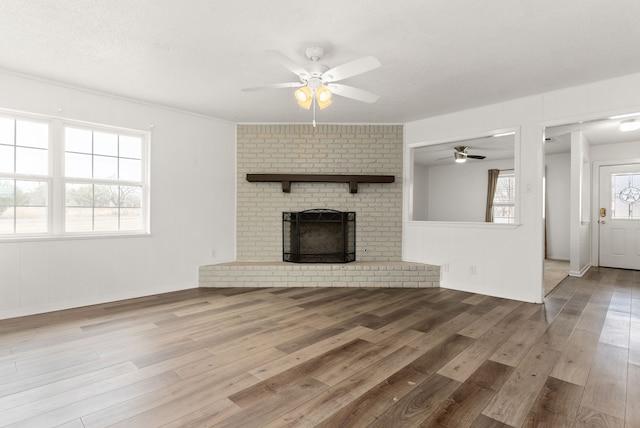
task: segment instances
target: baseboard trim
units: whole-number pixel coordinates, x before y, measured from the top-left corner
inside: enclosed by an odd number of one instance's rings
[[[72,300],[64,302],[50,303],[45,304],[13,309],[4,311],[0,311],[0,320],[40,314],[101,304],[114,302],[124,300],[150,296],[170,292],[198,288],[198,284],[179,284],[173,286],[122,293],[106,296],[94,296],[86,298]]]
[[[575,272],[577,271],[570,270],[569,272],[569,276],[576,277],[580,277],[584,276],[591,267],[591,264],[588,264],[579,271]]]

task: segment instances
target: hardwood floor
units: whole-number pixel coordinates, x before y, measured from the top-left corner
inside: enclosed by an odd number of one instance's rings
[[[568,276],[570,271],[569,262],[565,261],[549,259],[545,259],[544,264],[544,278],[545,290],[544,292],[545,296],[548,294],[560,283]]]
[[[640,427],[640,272],[593,267],[584,278],[568,278],[546,298],[543,306],[443,289],[344,289],[334,288],[250,289],[197,289],[35,316],[0,321],[0,426],[54,427],[94,427],[117,426],[140,427],[280,427],[285,426],[356,427]]]

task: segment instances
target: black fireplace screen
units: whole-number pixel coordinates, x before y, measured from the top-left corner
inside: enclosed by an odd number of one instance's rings
[[[299,263],[345,263],[355,261],[355,240],[356,226],[355,222],[356,212],[346,212],[324,209],[313,209],[299,212],[283,212],[283,261]]]

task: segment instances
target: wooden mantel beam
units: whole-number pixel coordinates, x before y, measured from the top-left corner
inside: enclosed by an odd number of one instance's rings
[[[281,182],[283,192],[290,193],[291,185],[292,182],[319,182],[342,183],[349,183],[349,189],[350,193],[357,193],[359,183],[393,183],[396,177],[392,175],[356,175],[318,174],[247,174],[246,179],[250,182]]]

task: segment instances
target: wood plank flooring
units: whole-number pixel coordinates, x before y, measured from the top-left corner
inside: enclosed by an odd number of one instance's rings
[[[640,427],[640,272],[593,267],[583,278],[567,278],[546,298],[543,306],[443,289],[348,289],[332,288],[196,289],[28,317],[0,321],[0,426],[18,427],[314,427]]]

